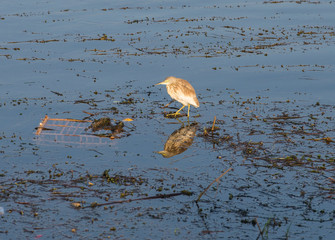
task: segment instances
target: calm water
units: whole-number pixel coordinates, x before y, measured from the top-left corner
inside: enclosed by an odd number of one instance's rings
[[[1,160],[0,181],[1,196],[0,205],[5,211],[1,218],[0,239],[64,238],[131,239],[214,239],[218,238],[247,239],[267,238],[272,239],[331,239],[335,231],[334,218],[334,141],[334,107],[335,1],[213,1],[204,3],[200,1],[123,1],[119,2],[103,1],[12,1],[2,5],[0,12],[0,68],[2,75],[0,79]],[[90,116],[82,111],[96,114],[91,120],[107,116],[118,121],[131,117],[134,122],[125,122],[125,130],[129,136],[97,144],[79,143],[76,137],[67,142],[45,136],[35,137],[35,129],[44,117],[83,119]],[[174,119],[164,118],[163,112],[175,111],[180,107],[179,103],[170,104],[171,108],[160,109],[171,100],[163,87],[153,85],[171,75],[190,80],[196,90],[200,103],[200,109],[191,108],[191,122],[197,122],[197,132],[178,135],[187,124],[185,117],[180,119],[184,125]],[[170,158],[164,158],[159,153],[170,138],[192,136],[186,150]],[[180,193],[182,191],[194,192],[192,196],[181,196],[140,200],[119,204],[89,208],[90,204],[151,197],[160,194]],[[195,201],[208,185],[229,168],[233,169],[221,178],[220,184],[213,184],[197,205]],[[117,183],[109,183],[101,176],[108,168],[110,175],[119,176]],[[215,134],[206,135],[204,129],[211,127],[215,115],[217,119]],[[76,209],[71,203],[79,203],[86,208]],[[119,104],[131,97],[133,104]],[[263,232],[261,237],[257,222]]]

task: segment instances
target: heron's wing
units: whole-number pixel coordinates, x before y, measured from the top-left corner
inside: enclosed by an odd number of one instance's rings
[[[199,107],[199,103],[194,89],[185,79],[183,82],[179,82],[178,84],[172,84],[169,86],[168,87],[168,92],[171,97],[176,100],[180,102],[184,105],[188,105],[189,104],[195,107]]]

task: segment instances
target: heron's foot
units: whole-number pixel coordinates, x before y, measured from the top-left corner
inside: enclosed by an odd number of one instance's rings
[[[183,115],[185,114],[175,113],[168,113],[163,115],[165,116],[163,117],[170,118],[177,118],[185,116]]]

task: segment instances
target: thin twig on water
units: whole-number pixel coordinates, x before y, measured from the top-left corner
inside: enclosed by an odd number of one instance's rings
[[[158,194],[153,196],[141,198],[131,199],[121,200],[104,203],[92,203],[91,205],[83,207],[81,208],[97,207],[109,205],[119,204],[132,202],[135,201],[139,201],[156,199],[160,199],[169,198],[182,195],[186,195],[189,196],[193,194],[194,193],[186,191],[182,191],[178,193],[164,194]]]
[[[215,128],[216,116],[215,116],[213,121],[212,130],[211,128],[212,132],[216,129]]]
[[[261,234],[263,237],[263,231],[262,231],[260,226],[257,220],[257,218],[255,218],[256,223],[258,227],[260,233],[259,234],[257,240]]]
[[[214,183],[219,181],[220,179],[221,178],[233,168],[230,168],[227,170],[218,177],[210,184],[208,186],[198,197],[196,201],[197,203],[200,199],[206,192]]]
[[[166,108],[176,100],[173,100],[171,101],[167,104],[165,106],[161,107],[162,109]]]

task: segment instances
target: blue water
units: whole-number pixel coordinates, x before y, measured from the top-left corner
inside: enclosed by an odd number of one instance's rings
[[[228,238],[251,239],[259,237],[259,228],[253,224],[256,218],[262,229],[268,227],[267,239],[304,239],[317,238],[330,239],[334,232],[334,183],[328,179],[333,176],[333,142],[327,143],[319,139],[329,137],[334,139],[334,46],[335,1],[312,1],[271,3],[267,1],[189,1],[181,3],[177,1],[93,1],[10,1],[0,8],[0,70],[2,74],[0,81],[0,156],[1,166],[0,189],[4,190],[1,196],[0,205],[6,212],[1,216],[0,239],[30,238],[98,238],[199,239]],[[96,118],[107,116],[118,121],[131,117],[134,121],[125,123],[129,136],[98,145],[80,144],[74,137],[73,142],[52,141],[35,135],[35,129],[47,113],[50,117],[82,119],[89,116],[82,111],[97,113]],[[155,152],[162,150],[170,135],[182,126],[177,120],[164,118],[162,113],[177,110],[181,104],[173,103],[172,108],[160,109],[171,100],[163,87],[153,85],[171,75],[189,80],[196,90],[201,106],[197,109],[191,108],[191,122],[198,122],[199,128],[191,146],[184,152],[171,158],[164,158]],[[164,199],[141,200],[117,205],[112,209],[103,207],[79,209],[71,208],[71,203],[80,202],[87,207],[93,202],[98,203],[166,194],[185,190],[195,193],[191,196],[181,196]],[[115,174],[145,179],[145,184],[116,185],[107,183],[100,177],[106,168]],[[213,145],[210,138],[203,136],[205,126],[210,128],[216,115],[219,137],[231,136],[233,140]],[[234,169],[228,173],[204,195],[197,206],[194,201],[215,178],[230,167]],[[249,145],[256,152],[248,155],[245,151],[246,144],[263,142],[263,146]],[[284,114],[301,118],[277,121],[270,119]],[[135,104],[118,104],[126,98],[134,98]],[[63,174],[54,177],[55,182],[42,182],[58,172]],[[95,104],[74,103],[86,99],[94,100]],[[300,161],[292,163],[286,156],[296,156]],[[120,197],[125,191],[133,193],[125,198]],[[59,195],[54,191],[67,192],[69,196]],[[113,113],[112,107],[118,108],[119,114]],[[105,33],[108,40],[99,40]],[[73,181],[81,176],[85,181]],[[21,180],[32,180],[22,184]]]

